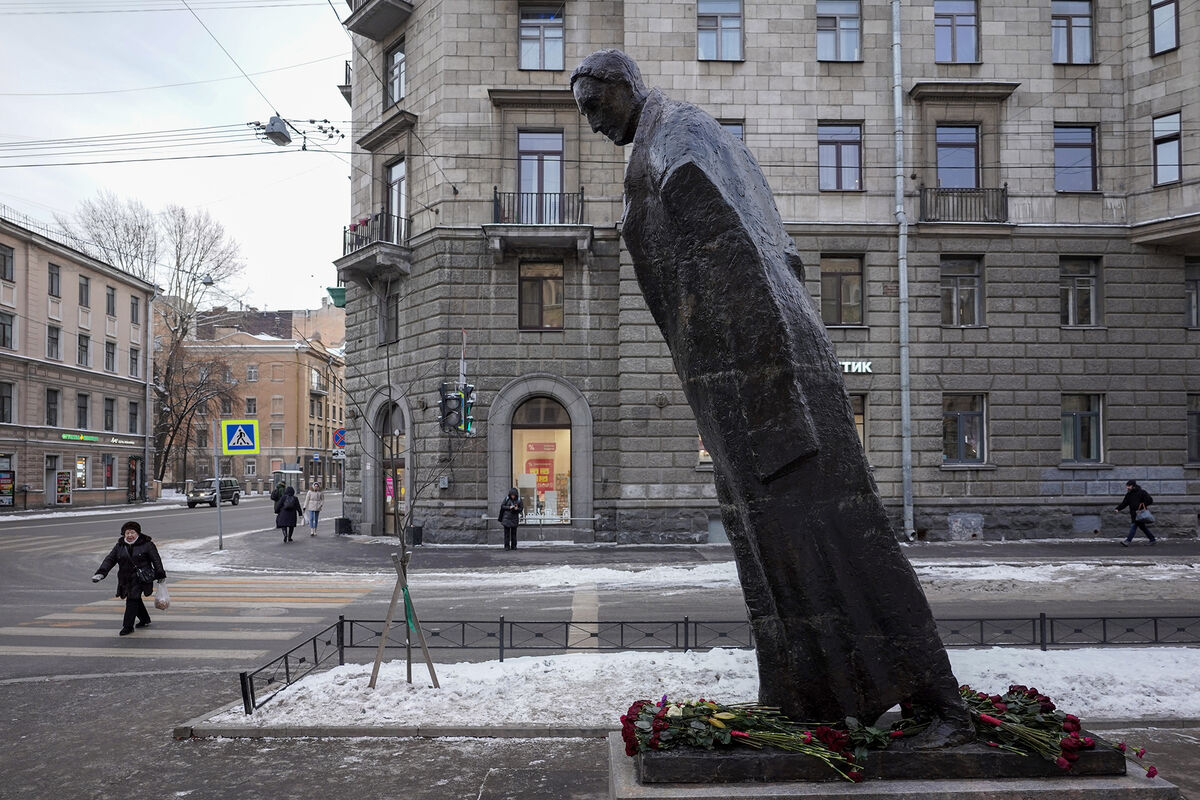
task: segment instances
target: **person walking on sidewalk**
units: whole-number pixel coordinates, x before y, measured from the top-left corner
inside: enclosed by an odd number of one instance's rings
[[[1149,522],[1137,519],[1138,511],[1144,509],[1153,504],[1153,499],[1149,493],[1137,484],[1136,480],[1130,479],[1126,484],[1126,493],[1122,501],[1116,508],[1117,513],[1128,507],[1131,523],[1127,537],[1121,542],[1122,546],[1128,547],[1139,528],[1145,533],[1150,545],[1154,545],[1157,540],[1148,528]]]
[[[154,581],[165,582],[166,576],[157,548],[149,536],[142,534],[140,524],[132,520],[123,524],[120,537],[92,577],[92,582],[98,582],[106,577],[115,564],[118,568],[116,597],[125,599],[126,603],[122,627],[118,634],[123,636],[133,633],[135,627],[142,628],[149,626],[152,620],[141,597],[152,595]]]
[[[306,493],[303,503],[303,507],[306,514],[311,536],[316,536],[320,512],[323,506],[323,494],[319,482],[314,481],[311,485],[311,487]]]
[[[301,505],[293,487],[289,486],[284,489],[283,494],[275,504],[274,508],[276,513],[276,527],[283,530],[283,543],[292,542],[292,538],[301,510]]]
[[[523,510],[523,504],[520,498],[518,489],[514,487],[510,489],[501,504],[498,519],[504,529],[504,550],[517,549],[517,530]]]

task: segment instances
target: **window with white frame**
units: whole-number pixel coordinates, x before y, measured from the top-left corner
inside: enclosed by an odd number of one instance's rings
[[[1158,55],[1177,48],[1179,39],[1179,5],[1178,0],[1151,0],[1149,7],[1150,19],[1150,43],[1151,55]]]
[[[1065,462],[1097,463],[1101,461],[1101,399],[1099,395],[1071,394],[1063,394],[1062,399],[1062,447],[1061,458]]]
[[[1099,287],[1099,267],[1098,260],[1094,258],[1072,258],[1060,258],[1060,324],[1069,327],[1085,327],[1099,325],[1099,305],[1098,301]]]
[[[105,346],[104,369],[109,372],[116,372],[116,355],[117,349],[116,342],[106,341]]]
[[[251,418],[257,415],[257,397],[246,397],[245,402],[246,416]]]
[[[0,347],[8,349],[13,349],[15,345],[15,315],[5,312],[0,312]]]
[[[978,45],[979,35],[979,20],[976,0],[934,0],[935,61],[941,63],[973,63],[979,61]]]
[[[1057,64],[1087,64],[1092,62],[1092,18],[1093,12],[1091,0],[1051,0],[1051,35],[1052,61]]]
[[[1155,186],[1181,181],[1181,116],[1180,111],[1155,117],[1153,121],[1154,176]]]
[[[943,395],[943,464],[977,464],[984,462],[984,395]]]
[[[735,61],[742,60],[742,0],[697,0],[698,49],[698,60],[714,60]]]
[[[520,6],[519,39],[519,68],[525,70],[564,70],[564,5],[555,6],[525,5]]]
[[[57,264],[50,263],[48,266],[48,287],[47,291],[49,296],[57,298],[61,297],[61,269]]]
[[[257,364],[248,364],[246,370],[246,378],[247,382],[258,382],[259,369]]]
[[[140,324],[140,299],[136,296],[132,296],[130,304],[130,323],[134,325]]]
[[[982,325],[982,317],[983,303],[982,260],[975,256],[956,256],[941,258],[941,290],[942,324],[947,326],[966,327]]]
[[[80,276],[79,280],[78,305],[82,308],[90,308],[90,279],[85,276]]]
[[[406,64],[405,55],[405,45],[402,39],[396,46],[387,51],[385,55],[385,73],[386,77],[385,90],[385,109],[401,101],[405,95]]]
[[[80,366],[90,366],[90,336],[85,334],[80,333],[77,337],[77,364]]]
[[[48,359],[61,360],[61,327],[54,325],[47,325],[47,336],[46,355]]]
[[[859,0],[817,0],[816,12],[817,16],[817,57],[819,61],[861,61],[861,10]]]
[[[256,466],[256,459],[250,458],[245,458],[243,462],[244,470],[244,475],[247,477],[253,477],[257,475]]]
[[[110,317],[116,317],[116,288],[111,286],[106,286],[106,315]]]
[[[14,419],[13,415],[14,411],[14,384],[10,382],[0,382],[0,423],[12,423]]]
[[[5,245],[0,245],[0,280],[12,282],[15,280],[15,268],[14,249]]]
[[[129,375],[132,377],[139,377],[140,373],[140,349],[136,348],[130,348],[129,355]]]

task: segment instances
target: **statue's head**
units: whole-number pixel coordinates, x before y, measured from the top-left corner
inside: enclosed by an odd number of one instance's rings
[[[587,117],[593,131],[601,133],[618,145],[628,144],[633,140],[641,110],[648,92],[636,63],[624,52],[613,48],[594,52],[585,58],[573,72],[570,79],[571,87],[581,114]]]

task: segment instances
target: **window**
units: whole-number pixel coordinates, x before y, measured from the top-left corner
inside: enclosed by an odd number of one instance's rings
[[[1096,191],[1098,185],[1096,166],[1096,146],[1095,129],[1091,127],[1054,126],[1054,161],[1055,191],[1066,192]]]
[[[279,447],[283,445],[284,431],[283,427],[277,427],[273,426],[270,431],[270,443],[272,447]]]
[[[132,377],[138,377],[140,370],[140,350],[137,348],[130,348],[129,355],[129,375]]]
[[[525,518],[568,522],[570,517],[570,496],[572,469],[571,452],[571,426],[569,414],[559,402],[549,397],[534,397],[525,401],[513,412],[511,437],[513,481],[510,485],[518,488],[524,507]]]
[[[0,423],[13,423],[13,397],[14,387],[12,383],[8,382],[0,382]]]
[[[1057,64],[1087,64],[1092,62],[1092,0],[1051,0],[1052,23],[1051,36],[1053,62]]]
[[[245,458],[243,462],[244,468],[244,475],[247,477],[251,477],[256,476],[256,459],[250,458]]]
[[[935,46],[935,61],[945,63],[972,63],[978,61],[978,25],[977,6],[975,0],[934,0]]]
[[[405,95],[406,62],[405,57],[405,47],[403,39],[398,45],[387,52],[385,58],[385,73],[387,77],[385,85],[385,108],[398,103]]]
[[[14,249],[5,245],[0,245],[0,279],[11,282],[15,280],[15,268]]]
[[[76,408],[77,413],[76,426],[78,428],[85,429],[89,427],[89,410],[90,396],[85,393],[78,393]]]
[[[61,269],[58,265],[52,264],[48,264],[48,294],[52,297],[61,297]]]
[[[257,413],[257,397],[246,397],[245,401],[246,417],[254,417]]]
[[[388,211],[387,230],[383,231],[384,238],[391,243],[396,244],[404,242],[407,237],[406,161],[402,159],[387,167],[387,207]]]
[[[859,0],[817,0],[817,57],[819,61],[857,61],[861,59],[861,24]]]
[[[247,366],[246,378],[247,382],[257,382],[259,373],[257,364],[251,364]]]
[[[220,403],[220,414],[223,416],[232,416],[232,400],[229,398],[221,398]]]
[[[12,349],[14,346],[14,332],[15,318],[13,314],[5,312],[0,312],[0,347]]]
[[[390,287],[383,298],[384,308],[381,317],[383,324],[382,336],[385,343],[398,341],[400,337],[400,310],[401,296],[399,287]]]
[[[866,396],[859,394],[850,394],[850,398],[855,427],[858,436],[865,453],[867,444],[866,437],[865,416]]]
[[[557,224],[562,222],[561,205],[563,186],[563,135],[561,131],[544,132],[520,131],[518,135],[518,168],[519,198],[518,221],[523,224]]]
[[[104,476],[104,487],[113,488],[117,485],[116,480],[116,457],[111,454],[103,454],[102,461]]]
[[[862,189],[861,134],[861,125],[846,125],[821,124],[818,128],[818,152],[819,188],[823,191],[858,191]]]
[[[979,188],[979,183],[979,129],[974,126],[940,126],[936,127],[937,167],[937,179],[939,188]]]
[[[116,317],[116,291],[115,287],[109,286],[106,289],[106,315],[110,317]]]
[[[59,424],[59,414],[61,398],[61,392],[57,389],[51,388],[47,388],[45,392],[45,424],[49,427],[57,427]]]
[[[1154,176],[1155,185],[1177,182],[1181,180],[1181,114],[1177,112],[1153,118]]]
[[[1062,395],[1062,461],[1067,462],[1100,462],[1100,432],[1101,421],[1100,410],[1100,397],[1096,395]]]
[[[943,399],[943,464],[963,464],[982,463],[984,459],[984,397],[980,395],[945,395]]]
[[[90,336],[83,334],[78,334],[77,341],[77,364],[81,366],[90,366]]]
[[[521,263],[519,267],[519,329],[524,330],[543,330],[548,329],[561,330],[564,325],[564,288],[563,265],[559,263]]]
[[[223,382],[228,385],[234,385],[236,384],[231,367],[226,364],[223,368]]]
[[[139,433],[139,416],[140,408],[138,402],[132,401],[128,403],[128,433]]]
[[[532,70],[562,70],[564,66],[564,30],[563,5],[555,7],[522,7],[520,11],[519,43],[520,57],[519,65],[521,69]]]
[[[313,449],[314,445],[315,437],[314,426],[310,424],[308,428],[308,447]]]
[[[75,488],[81,489],[88,488],[89,474],[89,456],[77,456],[75,460]]]
[[[1186,309],[1186,326],[1190,328],[1200,328],[1200,257],[1187,257],[1185,261],[1185,287],[1187,304]]]
[[[54,325],[47,325],[47,333],[46,356],[51,359],[61,360],[61,328]]]
[[[1063,258],[1060,262],[1060,325],[1071,327],[1097,325],[1098,262],[1094,259],[1086,258]]]
[[[941,280],[942,324],[948,326],[965,327],[982,325],[982,294],[981,261],[978,257],[943,257],[941,261]]]
[[[79,306],[83,308],[90,308],[90,279],[84,275],[79,278],[79,287],[78,298]]]
[[[1178,24],[1178,0],[1151,0],[1150,7],[1150,36],[1151,55],[1157,55],[1176,48],[1178,44],[1179,29]]]
[[[105,343],[105,370],[111,372],[116,372],[116,343],[107,341]]]
[[[115,430],[116,399],[111,398],[104,398],[103,403],[103,428],[106,432]]]
[[[822,319],[826,325],[859,325],[863,323],[862,263],[859,257],[837,257],[821,256],[820,263],[821,306]]]
[[[741,16],[741,0],[698,0],[697,5],[698,39],[698,60],[719,60],[734,61],[742,59]]]
[[[1200,463],[1200,395],[1190,393],[1187,397],[1187,463],[1192,464]]]
[[[196,434],[196,447],[202,451],[212,444],[208,435],[208,428],[202,427],[197,429]]]
[[[135,325],[140,324],[140,301],[138,297],[134,296],[131,297],[130,312],[130,322]]]
[[[740,120],[719,120],[720,127],[739,141],[744,141],[744,123]]]

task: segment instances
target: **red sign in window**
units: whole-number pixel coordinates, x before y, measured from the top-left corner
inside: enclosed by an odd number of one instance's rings
[[[536,475],[536,487],[539,494],[543,492],[554,488],[554,459],[527,459],[525,463],[525,473]]]

